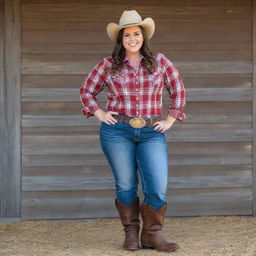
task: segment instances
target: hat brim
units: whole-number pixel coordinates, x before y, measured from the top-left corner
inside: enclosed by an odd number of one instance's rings
[[[155,24],[152,18],[145,18],[142,22],[133,24],[131,24],[123,26],[119,26],[118,24],[114,23],[109,23],[107,26],[107,33],[109,37],[112,41],[115,41],[120,30],[127,27],[136,26],[142,26],[144,29],[149,39],[153,36],[155,29]]]

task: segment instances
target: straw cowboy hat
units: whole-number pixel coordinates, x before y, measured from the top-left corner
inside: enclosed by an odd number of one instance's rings
[[[107,26],[107,33],[110,39],[114,41],[116,40],[119,31],[124,28],[126,27],[135,26],[142,26],[144,29],[149,39],[153,36],[155,29],[155,24],[152,18],[146,18],[143,20],[136,10],[132,10],[128,11],[124,11],[121,16],[119,21],[119,25],[115,23],[109,23]]]

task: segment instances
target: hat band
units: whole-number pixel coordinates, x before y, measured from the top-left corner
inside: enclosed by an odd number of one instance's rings
[[[123,26],[131,25],[136,24],[140,24],[138,22],[136,23],[130,23],[122,25]]]

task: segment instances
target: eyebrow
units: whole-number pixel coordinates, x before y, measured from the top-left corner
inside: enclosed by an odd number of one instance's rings
[[[134,33],[136,33],[140,32],[138,33],[142,32],[138,30],[138,31],[131,32]],[[129,32],[124,32],[124,34],[129,34]]]

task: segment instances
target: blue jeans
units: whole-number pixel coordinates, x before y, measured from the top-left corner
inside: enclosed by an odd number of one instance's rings
[[[134,128],[128,124],[119,121],[113,125],[109,125],[103,122],[101,123],[100,130],[100,144],[106,158],[112,170],[115,179],[116,197],[124,204],[128,206],[137,197],[138,179],[138,169],[142,182],[142,188],[144,195],[144,203],[148,203],[158,210],[166,203],[166,195],[168,183],[168,148],[165,134],[158,131],[155,131],[153,126],[146,126],[142,128]]]

